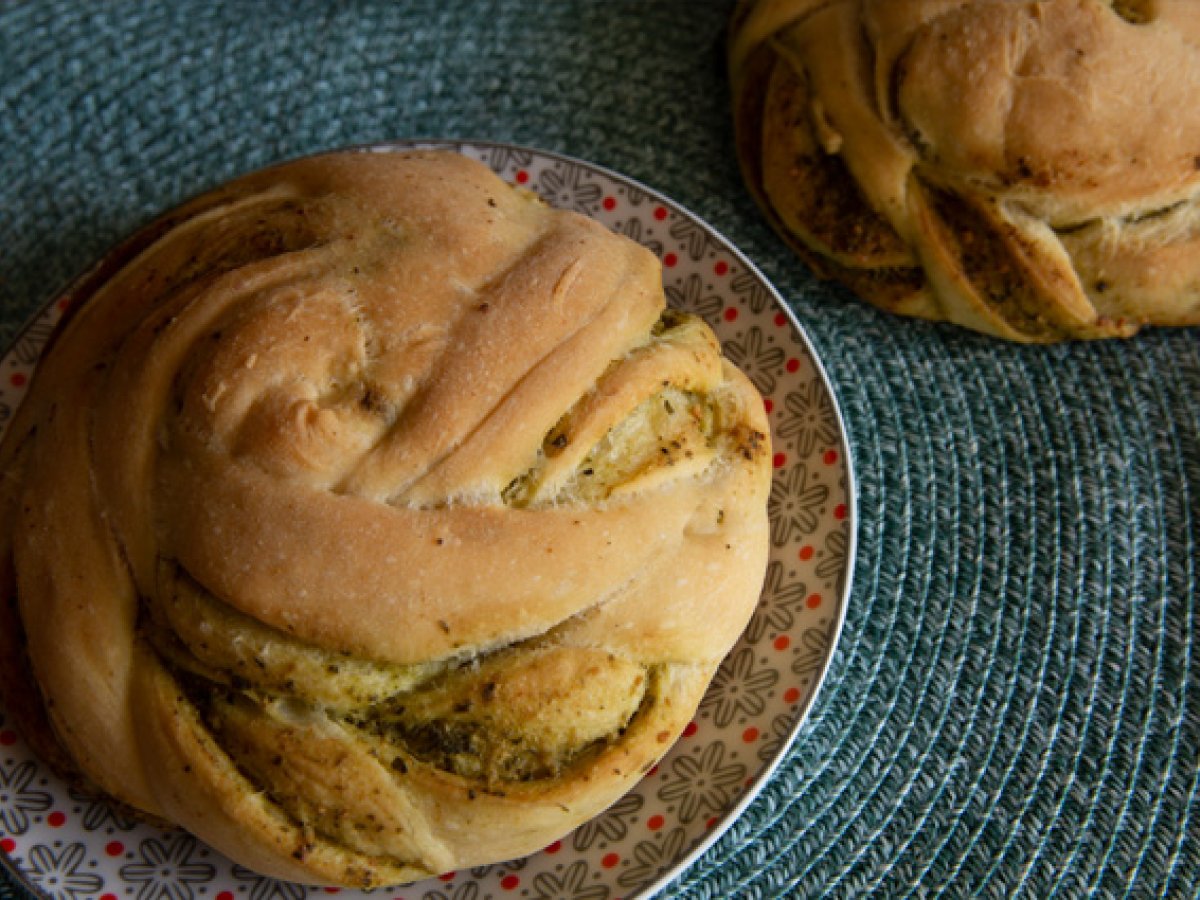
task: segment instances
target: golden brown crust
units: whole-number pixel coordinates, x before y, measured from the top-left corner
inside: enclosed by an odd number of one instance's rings
[[[665,313],[658,266],[649,252],[579,216],[553,210],[455,153],[335,153],[248,176],[175,212],[90,283],[44,359],[0,449],[0,597],[15,635],[28,636],[28,664],[4,673],[12,697],[21,679],[45,700],[22,717],[60,759],[124,804],[188,828],[241,863],[281,878],[369,887],[520,855],[542,847],[620,797],[664,753],[692,716],[708,681],[754,608],[767,558],[765,498],[771,459],[762,401],[698,319]]]
[[[840,278],[876,305],[902,313],[945,320],[1013,340],[1040,341],[1129,335],[1145,324],[1183,325],[1200,323],[1200,264],[1192,250],[1200,216],[1200,118],[1189,113],[1200,85],[1200,14],[1189,0],[927,0],[749,0],[740,5],[731,29],[730,60],[739,154],[748,185],[776,227],[821,274]]]

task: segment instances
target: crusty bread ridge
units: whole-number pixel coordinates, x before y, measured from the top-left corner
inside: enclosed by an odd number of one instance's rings
[[[770,446],[762,400],[699,319],[665,310],[658,263],[648,251],[580,216],[551,208],[456,153],[340,152],[290,163],[238,180],[173,212],[88,285],[48,349],[0,448],[0,607],[4,610],[5,700],[39,750],[132,809],[182,826],[255,871],[298,881],[372,887],[523,855],[544,846],[615,801],[661,757],[691,718],[715,669],[753,612],[766,564]]]
[[[944,320],[1011,340],[1037,342],[1130,335],[1144,325],[1200,324],[1200,5],[1189,0],[753,0],[740,4],[731,27],[730,66],[739,156],[748,186],[778,231],[819,274],[840,279],[869,301],[900,314]]]

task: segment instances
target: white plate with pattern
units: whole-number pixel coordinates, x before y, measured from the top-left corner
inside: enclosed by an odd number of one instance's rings
[[[507,180],[535,192],[551,204],[584,213],[650,248],[661,259],[668,304],[700,315],[714,328],[728,357],[747,373],[765,397],[774,443],[774,475],[770,494],[771,556],[760,603],[745,633],[724,662],[681,740],[638,786],[603,814],[532,857],[453,873],[410,886],[370,892],[370,896],[410,900],[626,900],[652,896],[708,848],[751,802],[789,750],[825,676],[844,621],[854,555],[856,518],[852,464],[842,419],[826,375],[802,328],[774,289],[745,257],[714,230],[677,204],[630,179],[582,161],[534,149],[488,142],[424,141],[373,145],[362,150],[381,153],[414,146],[451,148],[482,161]],[[266,879],[235,865],[185,833],[160,830],[128,820],[101,801],[70,791],[0,718],[0,860],[34,894],[68,899],[291,900],[333,892]],[[0,435],[20,401],[46,341],[73,296],[71,288],[45,306],[0,358]],[[344,896],[368,895],[343,889]]]

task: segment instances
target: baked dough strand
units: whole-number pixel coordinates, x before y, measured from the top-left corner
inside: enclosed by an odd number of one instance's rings
[[[209,193],[151,226],[88,283],[51,345],[0,448],[0,652],[7,709],[49,762],[142,815],[188,829],[245,867],[298,881],[372,888],[519,856],[542,848],[621,797],[667,750],[694,714],[707,683],[755,608],[766,563],[770,445],[763,401],[699,319],[665,310],[659,265],[648,251],[580,216],[555,210],[456,153],[337,153],[281,165]]]
[[[1193,113],[1200,86],[1200,12],[1191,0],[920,0],[743,0],[733,17],[729,53],[738,152],[747,184],[775,228],[818,274],[839,279],[868,301],[895,313],[950,322],[1010,340],[1032,342],[1129,336],[1145,325],[1200,324],[1200,118]]]

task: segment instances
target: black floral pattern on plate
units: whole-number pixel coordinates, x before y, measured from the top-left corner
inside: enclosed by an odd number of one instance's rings
[[[439,889],[431,890],[422,895],[422,900],[488,900],[485,896],[481,895],[478,881],[466,881],[456,886]]]
[[[839,596],[844,592],[848,573],[847,559],[849,539],[847,526],[830,531],[826,537],[824,545],[824,556],[816,568],[816,573],[820,578],[828,580],[832,579]]]
[[[120,871],[121,877],[128,883],[138,885],[136,900],[193,900],[197,895],[194,888],[211,881],[215,872],[214,865],[197,858],[206,853],[191,835],[178,833],[143,840],[138,850],[139,860],[123,865]]]
[[[659,840],[647,840],[638,843],[634,849],[631,864],[617,879],[619,885],[624,888],[635,889],[648,883],[659,876],[670,867],[672,863],[683,855],[687,839],[687,831],[683,828],[674,828]]]
[[[784,350],[777,346],[768,346],[763,330],[756,325],[747,330],[742,340],[729,340],[724,343],[723,348],[726,356],[746,374],[761,393],[770,394],[774,392],[777,382],[777,373],[785,358]]]
[[[121,812],[116,806],[105,799],[71,789],[69,795],[71,799],[82,806],[80,821],[83,828],[88,832],[110,829],[127,832],[137,827],[137,822],[131,817]]]
[[[768,503],[770,523],[771,541],[776,546],[785,546],[791,539],[803,537],[814,532],[818,525],[821,512],[829,497],[829,488],[811,476],[807,464],[798,461],[789,471],[778,473],[772,482]]]
[[[604,815],[592,819],[582,824],[573,834],[572,845],[577,851],[586,851],[599,842],[614,843],[624,839],[628,831],[630,819],[640,811],[644,803],[643,798],[635,794],[627,794],[610,807]]]
[[[662,242],[649,236],[649,229],[645,228],[640,219],[633,218],[620,223],[615,230],[651,251],[661,258],[664,252],[664,246]]]
[[[774,718],[768,731],[759,743],[757,754],[760,761],[767,764],[779,754],[790,739],[794,725],[795,717],[790,713],[785,713]]]
[[[766,705],[766,694],[778,683],[779,676],[775,670],[757,665],[753,648],[743,647],[732,654],[719,669],[703,699],[700,709],[711,714],[714,723],[721,728],[725,728],[739,716],[756,716],[762,713]]]
[[[0,829],[10,835],[21,835],[28,831],[32,823],[32,815],[46,811],[52,804],[51,794],[33,787],[37,773],[37,766],[32,761],[24,761],[13,765],[0,765]]]
[[[625,196],[631,206],[639,206],[649,199],[647,192],[634,185],[631,184],[625,187]]]
[[[248,888],[247,900],[303,900],[308,894],[307,888],[298,884],[282,881],[258,874],[239,865],[233,865],[232,870],[233,877],[238,881],[246,884]]]
[[[795,449],[800,456],[806,457],[823,447],[830,447],[838,442],[839,432],[836,414],[830,397],[819,382],[813,381],[789,393],[784,399],[784,408],[788,414],[778,428],[779,435],[786,439],[795,439]]]
[[[669,232],[670,236],[684,243],[687,254],[692,260],[697,261],[703,260],[707,254],[711,243],[711,239],[708,231],[695,221],[685,218],[679,218],[670,225]]]
[[[600,186],[589,181],[589,169],[572,163],[564,162],[557,167],[543,171],[538,182],[538,193],[548,202],[563,209],[571,209],[586,215],[594,214],[603,194]]]
[[[762,313],[767,307],[772,297],[761,279],[749,272],[741,272],[732,279],[731,286],[736,293],[744,298],[751,311],[756,314]]]
[[[580,860],[572,864],[560,875],[548,872],[539,873],[533,880],[532,885],[534,892],[531,896],[537,900],[563,900],[567,898],[574,900],[608,900],[610,893],[608,886],[599,883],[587,884],[589,868],[585,861]]]
[[[26,868],[35,885],[54,897],[84,898],[93,896],[103,887],[103,879],[95,873],[87,871],[87,855],[85,845],[76,841],[58,850],[46,845],[34,845],[26,858]]]
[[[830,646],[831,635],[829,629],[813,627],[805,631],[793,659],[791,668],[794,674],[802,676],[809,676],[814,675],[822,669]]]
[[[40,321],[31,324],[23,331],[14,344],[11,352],[14,359],[21,365],[31,366],[35,364],[40,356],[42,349],[48,341],[54,325],[48,322]]]
[[[789,632],[795,623],[795,616],[803,606],[808,593],[807,585],[801,581],[786,583],[784,565],[779,560],[771,560],[768,564],[759,606],[748,625],[744,637],[747,643],[755,644],[768,634]]]
[[[720,813],[728,807],[734,794],[734,790],[745,778],[746,770],[744,764],[733,762],[725,764],[725,744],[714,742],[697,754],[687,754],[674,759],[670,764],[673,777],[658,792],[659,800],[678,805],[678,819],[686,826],[700,815]]]
[[[491,148],[481,155],[481,159],[489,165],[494,171],[501,172],[511,169],[518,169],[531,166],[533,159],[533,153],[520,148],[502,145]]]
[[[529,861],[529,857],[522,857],[522,858],[511,860],[501,863],[489,865],[472,867],[469,871],[473,878],[483,878],[488,876],[497,871],[514,872],[525,868]]]
[[[693,273],[686,278],[681,285],[677,284],[666,285],[664,289],[669,302],[673,307],[698,315],[711,324],[717,323],[724,305],[722,299],[717,295],[707,291],[702,278],[697,274]]]

